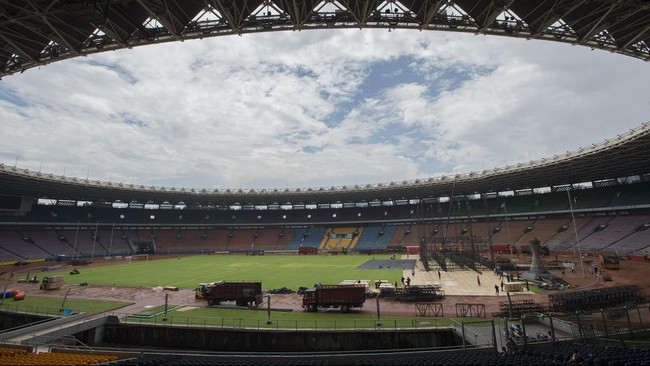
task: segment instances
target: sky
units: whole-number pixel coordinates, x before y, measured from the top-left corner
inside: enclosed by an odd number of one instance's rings
[[[551,157],[615,137],[650,120],[650,65],[640,60],[591,48],[544,41],[433,31],[358,29],[261,33],[153,45],[65,60],[2,78],[0,86],[0,163],[45,173],[137,185],[205,189],[272,189],[347,186],[394,182],[491,169]]]

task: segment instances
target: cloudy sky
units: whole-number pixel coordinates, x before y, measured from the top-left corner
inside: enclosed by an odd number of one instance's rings
[[[551,156],[606,140],[650,120],[650,65],[636,59],[578,46],[466,34],[369,29],[263,33],[163,44],[106,53],[64,61],[3,78],[0,84],[0,163],[60,175],[107,181],[171,187],[202,188],[289,188],[324,187],[396,181],[489,169]]]

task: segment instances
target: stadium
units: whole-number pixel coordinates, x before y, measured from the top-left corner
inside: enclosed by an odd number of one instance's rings
[[[650,265],[650,158],[650,121],[597,144],[529,162],[471,172],[379,183],[305,188],[225,189],[180,188],[97,180],[0,164],[0,283],[3,287],[0,364],[104,364],[108,365],[189,364],[573,364],[633,365],[650,363],[647,323],[650,319],[648,300]],[[541,2],[535,5],[525,1],[176,1],[31,1],[24,5],[5,3],[0,34],[0,76],[6,77],[63,60],[109,51],[168,42],[250,33],[307,29],[372,28],[460,32],[570,43],[645,61],[650,60],[650,7],[640,1]],[[232,304],[198,289],[223,282],[260,281],[263,292]],[[306,294],[336,285],[346,288],[365,287],[363,301],[310,306]],[[219,14],[219,20],[200,18],[204,13]]]

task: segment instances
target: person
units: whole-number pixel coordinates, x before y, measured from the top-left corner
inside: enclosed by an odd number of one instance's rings
[[[503,292],[504,288],[504,283],[505,282],[501,281],[501,289]]]
[[[410,286],[411,281],[410,277],[407,277],[406,280],[406,285],[409,286]]]
[[[401,281],[402,282],[402,286],[404,286],[405,280],[404,276],[402,276]]]
[[[509,354],[515,354],[517,350],[517,346],[516,343],[512,337],[508,339],[508,340],[506,343],[507,351],[508,349]]]
[[[498,297],[499,294],[499,287],[496,283],[495,285],[495,292]]]
[[[437,274],[438,272],[438,278],[441,279],[441,273],[438,269]]]
[[[582,358],[580,354],[577,350],[574,350],[574,352],[571,357],[569,361],[569,363],[573,364],[577,364],[581,362],[582,360]]]
[[[477,276],[477,282],[478,286],[481,286],[480,278],[478,274]]]

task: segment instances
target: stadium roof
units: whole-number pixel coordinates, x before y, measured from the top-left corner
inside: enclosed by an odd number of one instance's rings
[[[417,180],[355,186],[259,190],[213,190],[189,188],[171,188],[96,181],[73,177],[68,177],[20,169],[0,164],[0,195],[18,195],[37,198],[43,198],[114,202],[118,200],[125,202],[139,202],[172,203],[230,205],[234,204],[313,203],[358,202],[380,200],[418,199],[524,190],[547,187],[558,187],[587,182],[594,182],[634,176],[645,177],[650,171],[650,159],[647,154],[650,149],[650,121],[639,127],[602,143],[545,159],[489,170]]]
[[[644,60],[650,60],[650,5],[647,0],[417,0],[185,0],[0,0],[0,77],[60,60],[101,52],[157,43],[245,33],[290,30],[348,28],[396,28],[453,31],[565,42],[618,53]]]

